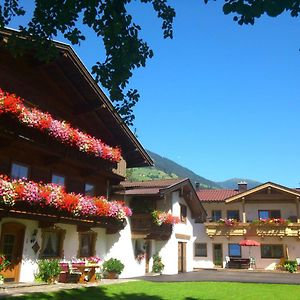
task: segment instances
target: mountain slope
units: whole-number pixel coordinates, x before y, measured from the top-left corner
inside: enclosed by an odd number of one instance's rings
[[[225,189],[237,189],[238,185],[239,182],[243,181],[247,182],[248,186],[248,190],[249,189],[253,188],[261,184],[260,182],[254,180],[248,179],[237,178],[233,178],[220,182],[216,182],[218,185]]]
[[[182,166],[167,158],[165,158],[151,151],[147,150],[147,151],[154,161],[154,167],[134,168],[128,169],[127,174],[127,179],[134,181],[149,180],[159,179],[178,178],[176,177],[183,178],[190,178],[193,185],[195,182],[199,182],[201,188],[205,188],[216,189],[221,187],[214,182],[207,179],[196,174],[192,171]]]

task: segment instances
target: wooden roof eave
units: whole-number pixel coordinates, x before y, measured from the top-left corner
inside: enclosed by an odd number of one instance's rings
[[[65,58],[70,59],[71,63],[76,69],[76,73],[87,82],[89,86],[97,98],[101,100],[105,105],[109,113],[114,124],[114,128],[120,129],[116,135],[124,141],[120,143],[120,146],[128,145],[128,149],[123,155],[127,162],[127,167],[144,166],[149,166],[153,165],[153,161],[149,155],[140,143],[136,138],[129,128],[123,121],[119,115],[114,108],[112,104],[97,84],[85,66],[70,45],[57,41],[53,41],[56,48],[63,53]],[[1,35],[7,38],[12,35],[19,32],[16,30],[6,28],[0,30]]]
[[[153,161],[149,155],[145,150],[141,144],[136,138],[129,128],[124,122],[119,115],[115,110],[112,104],[104,93],[99,87],[93,78],[79,58],[71,46],[55,41],[54,43],[58,49],[62,51],[67,52],[68,56],[81,75],[89,84],[95,94],[102,100],[117,126],[121,128],[124,136],[133,146],[129,154],[136,152],[140,154],[141,158],[139,165],[133,165],[136,166],[149,166],[153,165]],[[123,154],[128,162],[128,167],[134,167],[130,163],[130,155],[126,158],[126,153]]]
[[[298,192],[294,190],[272,182],[268,182],[251,189],[233,196],[226,199],[225,202],[226,203],[236,202],[241,201],[246,197],[250,195],[258,192],[270,187],[274,189],[288,194],[293,195],[297,197],[300,197],[300,192]]]
[[[193,186],[188,178],[186,178],[181,181],[170,186],[160,190],[160,194],[163,195],[167,193],[170,193],[177,190],[181,188],[187,188],[191,192],[191,196],[189,198],[187,197],[184,198],[187,204],[190,209],[192,214],[192,218],[194,219],[201,216],[204,213],[206,216],[207,214],[202,204],[199,199],[197,194]]]

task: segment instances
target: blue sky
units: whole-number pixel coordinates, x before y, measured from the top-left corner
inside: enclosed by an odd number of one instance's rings
[[[136,70],[130,86],[137,88],[141,95],[141,99],[135,109],[137,134],[144,147],[191,169],[198,174],[212,180],[219,181],[234,177],[252,178],[262,182],[271,181],[292,187],[300,186],[300,154],[299,123],[300,101],[300,20],[285,15],[277,18],[262,17],[254,26],[239,26],[232,20],[232,16],[224,16],[220,2],[212,1],[206,6],[202,0],[174,0],[169,3],[175,7],[177,14],[174,25],[174,40],[163,40],[160,24],[150,6],[133,3],[130,7],[136,23],[142,26],[142,34],[154,51],[155,55],[145,68]],[[88,35],[88,39],[79,47],[74,48],[89,70],[103,53],[98,40],[92,35]],[[13,22],[10,27],[16,27]]]

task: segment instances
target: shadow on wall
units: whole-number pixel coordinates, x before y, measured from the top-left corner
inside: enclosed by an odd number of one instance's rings
[[[110,252],[114,247],[116,243],[118,243],[121,236],[120,232],[113,234],[106,234],[106,254]]]

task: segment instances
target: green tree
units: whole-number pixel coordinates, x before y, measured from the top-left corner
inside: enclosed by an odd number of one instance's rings
[[[139,38],[140,26],[134,23],[132,16],[128,13],[127,6],[133,0],[35,0],[33,14],[31,19],[26,26],[19,26],[20,32],[10,38],[7,45],[15,55],[21,55],[33,47],[35,55],[41,60],[50,60],[56,55],[56,51],[51,41],[60,33],[73,44],[78,44],[85,39],[80,23],[89,27],[102,39],[107,56],[97,63],[91,68],[97,82],[110,91],[110,97],[125,123],[132,125],[134,117],[132,108],[139,99],[140,95],[136,89],[128,89],[128,83],[134,69],[145,65],[147,59],[153,57],[153,52],[145,41]],[[167,0],[138,0],[142,3],[149,3],[162,21],[163,38],[172,38],[173,34],[172,26],[175,15],[174,9],[167,4]],[[22,16],[27,12],[20,5],[19,0],[2,0],[0,6],[0,29],[8,25],[13,17]],[[27,37],[20,41],[19,36]]]
[[[98,82],[109,91],[110,97],[118,111],[127,125],[132,125],[134,120],[133,107],[139,99],[140,95],[136,89],[129,89],[128,84],[134,69],[145,65],[147,60],[153,56],[153,52],[145,41],[139,37],[140,27],[133,19],[126,6],[134,0],[35,0],[33,13],[32,17],[26,26],[19,26],[20,32],[9,40],[7,47],[11,48],[15,54],[19,55],[35,47],[36,56],[41,59],[50,60],[55,54],[55,49],[50,42],[60,33],[73,44],[78,44],[86,38],[81,29],[83,24],[92,29],[103,42],[106,52],[106,56],[92,67],[92,72]],[[233,19],[240,24],[252,24],[264,14],[274,17],[288,11],[292,17],[298,17],[300,10],[300,1],[292,0],[224,0],[223,10],[224,14],[235,14]],[[163,38],[173,38],[173,22],[175,15],[175,10],[167,4],[168,0],[135,0],[143,4],[151,4],[158,17],[162,20]],[[25,9],[21,7],[18,0],[0,0],[0,29],[8,25],[13,18],[25,14]],[[17,36],[25,36],[21,43]],[[202,0],[207,4],[209,0]]]
[[[298,17],[300,10],[300,0],[225,0],[225,4],[223,6],[223,10],[224,14],[234,13],[235,15],[233,19],[241,25],[246,24],[254,24],[256,19],[260,18],[262,15],[266,14],[272,17],[276,17],[285,12],[289,12],[292,17]],[[210,0],[204,0],[206,4]]]

